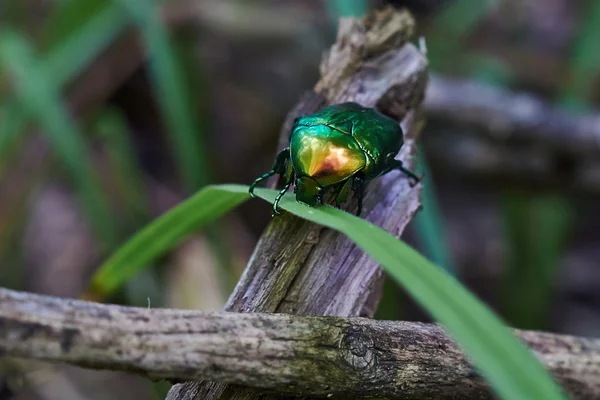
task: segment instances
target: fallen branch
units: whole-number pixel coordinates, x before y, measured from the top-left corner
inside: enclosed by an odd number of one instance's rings
[[[428,115],[435,118],[441,118],[477,128],[478,132],[487,134],[490,138],[503,141],[513,141],[558,149],[560,152],[580,155],[593,154],[600,155],[600,113],[568,113],[530,94],[509,91],[466,80],[456,80],[437,75],[431,75],[424,104]]]
[[[71,364],[93,368],[128,371],[156,379],[205,379],[258,388],[263,391],[300,396],[334,396],[338,398],[382,397],[389,398],[488,398],[488,386],[467,361],[455,343],[435,324],[381,321],[359,318],[301,316],[278,314],[260,314],[212,313],[167,309],[151,309],[98,304],[0,289],[0,353],[9,356]],[[600,398],[600,340],[529,331],[517,331],[517,335],[529,346],[574,399]]]
[[[597,195],[600,191],[600,116],[597,112],[569,113],[530,94],[509,91],[466,80],[456,80],[433,74],[430,80],[424,104],[432,134],[424,135],[423,144],[434,169],[441,173],[447,172],[487,180],[499,178],[508,182],[557,188],[567,191]]]

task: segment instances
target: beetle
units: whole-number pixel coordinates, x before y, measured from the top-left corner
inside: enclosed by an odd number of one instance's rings
[[[258,183],[276,174],[284,177],[286,183],[277,196],[273,204],[273,215],[280,214],[278,207],[279,202],[295,180],[294,191],[297,201],[312,207],[323,203],[323,197],[326,190],[331,189],[335,195],[335,204],[337,208],[347,200],[348,195],[352,191],[358,202],[357,216],[361,214],[365,182],[396,169],[401,171],[414,181],[411,186],[419,182],[419,178],[412,172],[403,167],[402,162],[395,159],[404,143],[403,132],[397,121],[371,108],[364,107],[354,102],[347,102],[326,107],[310,115],[296,118],[290,133],[290,144],[277,155],[272,169],[259,177],[250,185],[249,192],[254,197],[254,189]]]

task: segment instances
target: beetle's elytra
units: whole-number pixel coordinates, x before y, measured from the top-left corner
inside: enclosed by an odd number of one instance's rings
[[[413,173],[403,167],[401,161],[394,159],[403,144],[403,132],[398,122],[370,108],[366,108],[356,103],[350,102],[329,106],[313,114],[296,119],[290,134],[290,145],[278,154],[272,169],[255,180],[249,190],[251,195],[257,183],[278,173],[285,178],[285,184],[273,204],[273,215],[279,215],[278,204],[293,182],[297,201],[312,206],[322,204],[325,191],[331,189],[336,194],[335,203],[338,207],[345,202],[351,190],[358,201],[357,215],[361,214],[364,182],[387,173],[395,169],[400,170],[416,182],[420,179]]]

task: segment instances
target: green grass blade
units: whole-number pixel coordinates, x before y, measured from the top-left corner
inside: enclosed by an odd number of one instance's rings
[[[63,40],[55,44],[44,55],[43,61],[48,72],[59,86],[63,86],[75,77],[96,59],[101,52],[108,48],[125,30],[128,25],[129,19],[127,13],[123,11],[121,7],[109,1],[84,24],[78,29],[74,30]],[[73,6],[79,5],[83,6],[85,2],[77,1]]]
[[[192,234],[237,206],[251,197],[243,186],[208,186],[184,202],[178,205],[160,217],[140,231],[101,266],[92,278],[92,291],[103,296],[107,296],[117,289],[138,272],[161,256]]]
[[[89,19],[98,13],[104,8],[112,3],[111,0],[87,0],[84,2],[77,0],[65,0],[53,3],[48,16],[43,27],[43,35],[41,38],[41,47],[45,49],[50,49],[63,42],[78,31]]]
[[[285,195],[280,204],[281,208],[303,218],[344,233],[379,263],[395,279],[437,320],[443,324],[447,330],[456,340],[502,398],[509,399],[564,399],[562,392],[535,358],[495,316],[492,312],[450,275],[427,260],[410,247],[380,228],[352,215],[328,206],[313,209],[297,203],[292,195]],[[122,284],[132,273],[163,254],[203,225],[214,220],[249,198],[247,185],[220,185],[207,187],[156,220],[137,234],[106,262],[99,270],[93,280],[95,289],[110,289]],[[257,189],[257,195],[270,202],[274,200],[277,190]]]
[[[582,11],[581,21],[576,26],[577,31],[575,37],[572,55],[569,61],[569,67],[568,76],[561,91],[559,102],[562,106],[568,110],[582,110],[589,109],[594,86],[589,83],[596,79],[597,74],[600,63],[600,52],[598,52],[598,41],[600,41],[600,2],[593,0],[587,0],[582,2],[580,8]]]
[[[185,78],[182,64],[159,17],[159,8],[157,0],[118,0],[130,12],[133,18],[141,28],[142,36],[150,58],[150,65],[157,100],[160,105],[174,148],[181,176],[189,191],[194,191],[208,183],[206,160],[206,153],[201,139],[199,125],[192,108],[191,94]]]
[[[95,173],[87,155],[86,147],[81,135],[61,105],[61,99],[58,87],[45,70],[41,68],[31,48],[24,38],[14,32],[5,30],[0,33],[0,63],[11,75],[17,97],[28,112],[38,118],[54,148],[71,177],[77,189],[84,208],[99,236],[107,246],[112,247],[116,242],[116,227],[110,211],[104,200],[101,190],[95,178]]]
[[[17,153],[17,148],[19,144],[19,140],[18,133],[21,131],[23,118],[23,113],[17,102],[13,101],[5,106],[0,107],[0,177],[10,163],[10,159]]]
[[[556,286],[557,269],[561,266],[561,260],[564,253],[568,238],[574,227],[575,204],[567,196],[536,191],[509,190],[502,197],[503,211],[506,230],[505,238],[510,245],[510,256],[506,267],[507,273],[503,295],[505,317],[515,326],[525,329],[544,329],[548,323],[548,313]],[[600,54],[597,50],[597,43],[600,38],[600,1],[584,1],[581,7],[582,13],[581,23],[577,25],[577,34],[574,38],[573,49],[568,65],[568,75],[558,96],[558,102],[566,111],[580,111],[590,108],[591,82],[595,79],[600,61]]]
[[[438,321],[442,323],[486,377],[499,395],[506,399],[564,399],[562,392],[539,363],[490,310],[451,276],[427,260],[417,252],[385,231],[355,216],[328,206],[316,209],[312,209],[297,203],[289,194],[280,203],[282,208],[300,217],[344,233],[383,267],[389,275],[396,279],[415,300],[419,303]],[[274,201],[277,192],[260,189],[257,194],[270,202]]]
[[[127,218],[131,225],[138,226],[148,222],[151,216],[151,208],[148,200],[148,196],[138,158],[131,140],[127,124],[122,114],[117,109],[104,109],[94,122],[94,127],[104,144],[112,170],[113,170],[117,188],[124,201],[128,214]]]
[[[501,0],[456,0],[451,2],[438,12],[430,26],[429,31],[426,35],[427,39],[428,54],[431,66],[436,69],[447,68],[453,69],[456,63],[461,61],[456,59],[455,55],[465,53],[461,50],[464,46],[465,38],[492,9]]]
[[[104,8],[92,17],[76,31],[66,37],[64,41],[58,43],[49,50],[41,61],[43,67],[59,89],[68,83],[84,69],[122,33],[127,25],[127,16],[120,7],[109,2]],[[0,166],[5,165],[20,137],[19,135],[25,128],[30,116],[19,105],[15,100],[3,103],[2,108],[6,114],[11,116],[10,124],[0,125]],[[86,3],[78,1],[78,4]]]
[[[573,226],[574,216],[574,208],[568,198],[558,195],[531,193],[520,191],[512,191],[503,197],[503,211],[506,227],[506,236],[510,244],[511,254],[504,290],[504,303],[506,319],[514,326],[524,329],[546,329],[548,322],[548,312],[556,286],[557,271]]]
[[[458,273],[454,265],[450,250],[449,250],[445,233],[443,216],[440,207],[434,185],[423,148],[419,146],[418,151],[417,174],[423,174],[423,189],[422,194],[423,210],[415,216],[414,221],[416,225],[416,232],[419,240],[424,247],[426,256],[436,264],[452,274]]]
[[[188,43],[184,40],[172,41],[160,20],[160,2],[156,0],[118,0],[129,12],[140,28],[145,46],[149,54],[150,66],[156,99],[160,106],[173,148],[176,162],[185,187],[192,192],[209,183],[208,154],[203,141],[199,108],[202,97],[200,93],[194,93],[193,90],[202,91],[198,76],[193,76],[190,67],[193,59],[191,52],[195,42]],[[227,249],[218,226],[208,226],[204,232],[210,241],[211,249],[218,260],[221,267],[224,289],[229,292],[234,285],[229,279],[233,268],[229,249]],[[194,71],[197,75],[200,68],[196,66]]]

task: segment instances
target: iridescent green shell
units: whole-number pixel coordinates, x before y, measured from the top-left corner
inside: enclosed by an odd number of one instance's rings
[[[349,193],[353,193],[357,200],[357,215],[360,215],[365,182],[394,169],[398,169],[417,182],[419,178],[413,173],[403,167],[401,161],[394,159],[403,144],[403,132],[397,121],[369,108],[363,107],[355,103],[344,103],[327,107],[316,113],[299,118],[295,122],[290,135],[290,147],[282,150],[277,156],[272,169],[255,180],[249,188],[251,194],[259,182],[277,174],[285,178],[285,184],[275,199],[273,206],[273,215],[279,214],[278,203],[293,183],[297,201],[312,206],[323,203],[324,194],[330,188],[335,196],[334,203],[338,206],[347,200]]]
[[[290,141],[291,160],[297,176],[307,176],[312,178],[324,187],[340,182],[361,171],[370,179],[389,171],[389,161],[394,158],[403,144],[403,133],[398,122],[372,109],[366,108],[354,103],[344,103],[327,107],[316,113],[297,119],[291,132]]]

